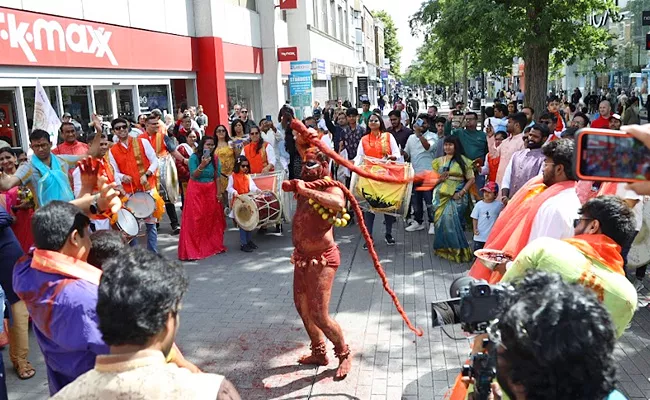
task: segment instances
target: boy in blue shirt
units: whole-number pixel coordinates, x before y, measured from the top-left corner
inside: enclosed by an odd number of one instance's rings
[[[495,201],[496,197],[499,192],[498,185],[493,181],[489,181],[481,190],[483,193],[483,200],[478,202],[472,211],[471,216],[473,221],[474,243],[474,251],[483,248],[498,216],[503,208],[503,203],[499,201]]]

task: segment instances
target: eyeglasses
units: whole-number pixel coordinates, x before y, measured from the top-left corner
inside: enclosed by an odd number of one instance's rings
[[[116,126],[112,129],[115,131],[126,130],[127,128],[127,126],[125,125],[118,125],[120,126]]]
[[[249,165],[247,164],[241,164],[241,168],[249,168]]]
[[[595,219],[591,218],[580,218],[578,219],[574,219],[573,224],[574,228],[578,228],[577,227],[580,223],[580,221],[592,221]]]
[[[250,132],[251,137],[253,135],[260,135],[260,132]]]
[[[47,142],[49,143],[35,144],[31,144],[30,147],[35,150],[44,149],[49,148],[51,145],[51,143]]]
[[[248,113],[248,110],[241,110],[240,113]]]
[[[215,131],[218,132],[226,132],[226,130],[222,128],[219,128]]]

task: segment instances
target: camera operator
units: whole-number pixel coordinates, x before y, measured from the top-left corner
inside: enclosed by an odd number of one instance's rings
[[[490,398],[501,399],[501,390],[511,400],[561,399],[582,400],[592,400],[624,398],[615,388],[616,372],[613,356],[615,341],[614,327],[609,315],[591,291],[579,285],[568,283],[558,275],[537,272],[529,274],[515,284],[515,290],[507,291],[501,296],[498,317],[487,330],[496,354],[496,380],[500,389],[493,383]],[[477,394],[471,393],[468,399],[476,399]]]
[[[632,211],[621,198],[614,196],[600,196],[586,202],[579,211],[579,218],[574,221],[574,237],[562,240],[550,238],[539,238],[528,244],[519,254],[503,277],[502,282],[513,281],[523,276],[530,270],[538,270],[557,273],[568,282],[581,284],[593,290],[606,309],[611,313],[616,330],[617,337],[621,336],[634,315],[637,303],[637,294],[633,285],[625,276],[621,247],[628,243],[635,232],[635,219]]]

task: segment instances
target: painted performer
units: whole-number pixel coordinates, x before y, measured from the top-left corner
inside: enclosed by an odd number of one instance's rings
[[[414,327],[408,319],[395,294],[390,288],[385,274],[380,264],[358,203],[342,183],[332,180],[329,176],[329,155],[336,161],[356,171],[360,170],[348,161],[344,160],[320,141],[319,134],[313,129],[307,129],[299,120],[293,120],[291,127],[296,133],[296,146],[302,160],[301,180],[292,180],[283,182],[283,191],[296,192],[297,206],[293,222],[292,238],[295,249],[291,259],[294,266],[294,302],[311,341],[311,353],[300,358],[299,363],[325,366],[328,361],[325,337],[333,343],[335,355],[340,361],[335,376],[337,380],[345,378],[351,369],[352,356],[340,326],[329,314],[329,305],[334,278],[340,263],[340,253],[333,236],[333,226],[345,226],[351,217],[345,208],[347,198],[351,203],[356,215],[360,216],[359,225],[362,234],[368,246],[374,266],[382,280],[383,286],[392,298],[396,308],[410,329],[421,337],[422,331]],[[365,171],[361,171],[366,177],[370,177]]]

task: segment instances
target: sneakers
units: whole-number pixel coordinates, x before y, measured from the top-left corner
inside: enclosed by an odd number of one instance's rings
[[[364,250],[368,250],[369,246],[367,242],[364,242],[363,247]]]
[[[395,245],[396,242],[395,241],[391,234],[387,234],[385,237],[385,241],[388,246],[391,246]]]
[[[408,226],[404,229],[408,232],[411,232],[423,230],[425,229],[425,224],[423,223],[419,223],[416,221],[412,221],[409,226]]]
[[[172,230],[172,235],[179,235],[180,233],[181,228],[178,225],[177,227],[173,227]]]
[[[247,243],[246,245],[242,245],[240,246],[240,250],[243,252],[249,253],[253,252],[253,250]]]
[[[434,235],[435,233],[435,227],[434,223],[430,223],[429,226],[428,234],[430,235]]]
[[[253,241],[249,241],[247,244],[248,247],[254,250],[258,249],[258,247]]]

